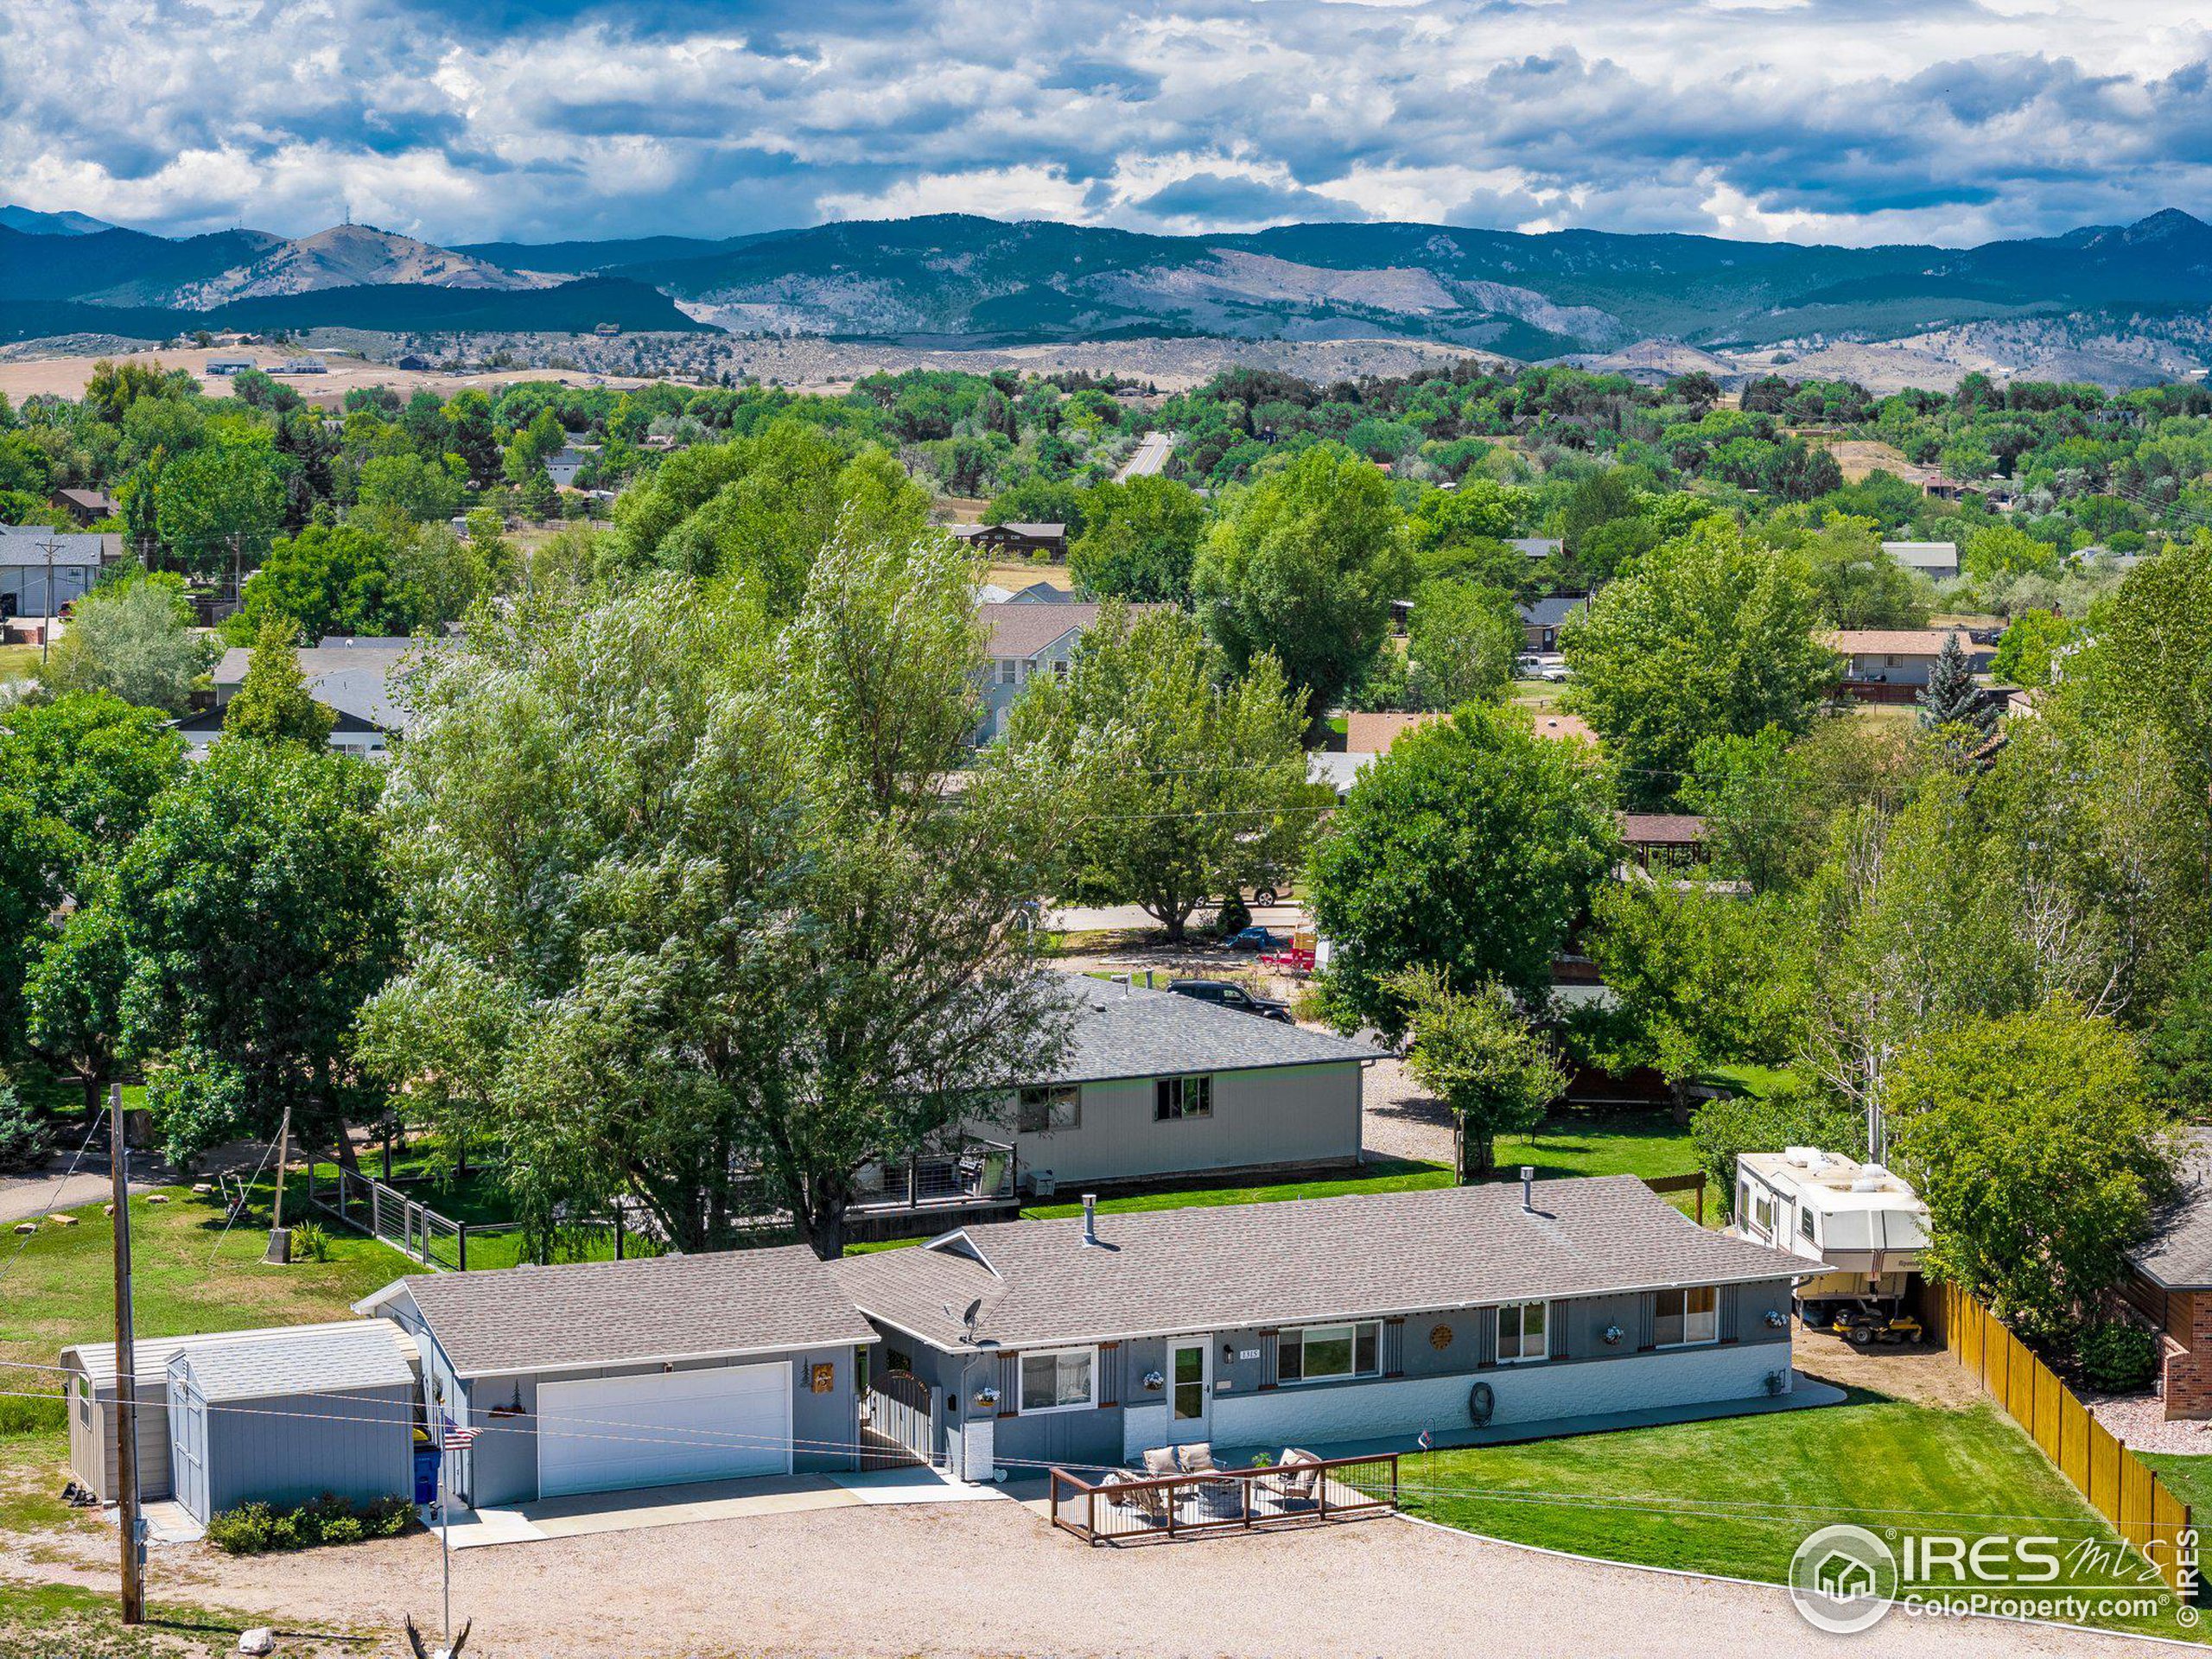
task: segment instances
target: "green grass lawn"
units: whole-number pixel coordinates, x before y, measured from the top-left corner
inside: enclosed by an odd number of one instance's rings
[[[2138,1452],[2135,1455],[2152,1467],[2161,1481],[2176,1497],[2191,1508],[2193,1522],[2202,1530],[2208,1522],[2212,1522],[2212,1456],[2158,1454]]]
[[[1126,1213],[1415,1190],[1452,1185],[1452,1173],[1447,1166],[1401,1159],[1371,1160],[1363,1174],[1290,1183],[1241,1185],[1148,1193],[1101,1200],[1097,1209],[1103,1213]],[[1020,1213],[1027,1219],[1065,1217],[1081,1214],[1080,1200],[1073,1202],[1056,1202],[1025,1207]]]
[[[1532,1135],[1500,1137],[1495,1143],[1494,1161],[1500,1179],[1517,1179],[1520,1166],[1534,1166],[1540,1179],[1627,1173],[1649,1179],[1690,1174],[1700,1170],[1699,1160],[1688,1132],[1676,1127],[1666,1110],[1571,1111],[1553,1114]],[[1705,1213],[1707,1224],[1718,1224],[1717,1193],[1707,1182]],[[1694,1210],[1694,1192],[1668,1195],[1686,1213]]]
[[[1813,1529],[1837,1522],[1969,1537],[2040,1535],[2117,1544],[2110,1529],[2018,1427],[1989,1402],[1960,1410],[1856,1391],[1844,1405],[1504,1446],[1408,1454],[1401,1465],[1408,1512],[1486,1535],[1626,1562],[1782,1582],[1796,1545]],[[2170,1617],[2139,1627],[2188,1637]]]
[[[36,677],[41,664],[40,646],[22,645],[0,645],[0,682]]]

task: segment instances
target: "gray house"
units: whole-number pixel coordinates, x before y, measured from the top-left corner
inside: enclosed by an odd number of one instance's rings
[[[0,526],[0,616],[47,617],[56,614],[92,589],[104,567],[121,558],[121,537],[113,534],[58,531],[42,526]]]
[[[1071,975],[1066,987],[1075,1013],[1062,1063],[1013,1091],[998,1123],[973,1126],[979,1135],[1010,1134],[1022,1186],[1037,1193],[1190,1174],[1236,1174],[1349,1168],[1360,1161],[1363,1071],[1382,1054],[1369,1046],[1168,993]]]
[[[394,737],[404,735],[409,718],[396,681],[404,667],[423,651],[445,648],[449,639],[402,636],[325,636],[316,645],[297,649],[295,653],[311,697],[334,715],[330,747],[363,756],[383,754]],[[250,648],[234,647],[226,651],[212,672],[216,707],[183,717],[173,726],[195,749],[206,747],[221,735],[229,702],[242,686],[252,657]]]
[[[974,740],[980,747],[1002,734],[1008,709],[1031,679],[1047,673],[1065,677],[1082,635],[1097,619],[1101,607],[1094,602],[1041,603],[1013,601],[980,605],[978,613],[987,632],[983,716]]]
[[[272,1342],[244,1333],[229,1340],[179,1349],[168,1363],[166,1384],[170,1491],[185,1510],[202,1523],[250,1500],[294,1506],[328,1492],[357,1504],[410,1497],[418,1394],[415,1369],[402,1357],[391,1327],[379,1324],[335,1325]]]
[[[456,1502],[475,1506],[737,1477],[855,1467],[858,1459],[857,1376],[875,1334],[811,1250],[786,1247],[719,1254],[403,1278],[356,1304],[356,1312],[387,1318],[418,1340],[429,1413],[480,1432],[470,1449],[448,1455],[441,1476]]]
[[[1516,607],[1523,632],[1524,648],[1529,652],[1548,653],[1557,651],[1560,631],[1570,615],[1586,608],[1590,601],[1587,594],[1575,594],[1545,596]]]
[[[1508,1426],[1538,1433],[1555,1421],[1658,1408],[1686,1414],[1790,1389],[1789,1286],[1804,1265],[1788,1255],[1700,1229],[1632,1177],[1619,1176],[982,1225],[950,1232],[919,1248],[849,1257],[833,1265],[839,1281],[883,1336],[885,1369],[912,1372],[944,1400],[941,1456],[970,1479],[1049,1465],[1122,1466],[1152,1447],[1191,1441],[1268,1449]]]

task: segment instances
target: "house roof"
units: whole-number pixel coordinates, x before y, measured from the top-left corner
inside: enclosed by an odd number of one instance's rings
[[[56,531],[43,526],[14,526],[0,524],[0,566],[44,568],[48,560],[48,543],[54,543],[52,561],[56,567],[99,566],[111,554],[119,554],[120,538],[111,534],[81,531]]]
[[[450,640],[426,638],[327,636],[316,646],[299,648],[296,653],[308,690],[315,701],[377,729],[392,733],[404,732],[409,713],[395,694],[391,679],[405,664],[411,648],[442,649]],[[242,686],[252,655],[250,648],[234,647],[225,652],[211,676],[218,690]]]
[[[963,539],[986,534],[994,531],[1011,532],[1025,537],[1041,539],[1057,538],[1065,536],[1065,523],[1009,521],[996,524],[956,524],[948,526],[952,534]]]
[[[1587,607],[1588,596],[1584,594],[1555,594],[1544,596],[1517,606],[1518,615],[1524,626],[1558,627],[1571,615]]]
[[[1559,538],[1510,538],[1506,544],[1529,557],[1550,557],[1562,551],[1563,543]]]
[[[2162,1212],[2152,1237],[2127,1253],[2130,1260],[2149,1280],[2169,1290],[2212,1288],[2212,1128],[2191,1128],[2184,1131],[2187,1145],[2178,1192]]]
[[[1827,631],[1818,636],[1819,641],[1831,650],[1848,655],[1936,656],[1941,653],[1947,638],[1955,634],[1968,654],[1979,648],[1966,629],[1869,629]]]
[[[1622,811],[1615,814],[1617,826],[1623,841],[1633,845],[1694,845],[1704,840],[1707,822],[1699,815],[1637,813]]]
[[[135,1375],[142,1383],[160,1383],[171,1357],[180,1352],[261,1342],[289,1342],[320,1332],[340,1330],[367,1330],[379,1332],[405,1361],[416,1353],[414,1341],[385,1320],[354,1319],[344,1321],[191,1334],[179,1337],[139,1339],[134,1343]],[[117,1379],[116,1346],[111,1342],[78,1344],[60,1351],[62,1364],[81,1371],[95,1387],[111,1387]]]
[[[1102,607],[1096,603],[1041,604],[1010,601],[979,606],[979,612],[987,631],[986,655],[995,658],[1032,658],[1046,650],[1070,633],[1084,631],[1096,622]]]
[[[403,1290],[409,1294],[457,1375],[464,1377],[561,1370],[639,1362],[711,1357],[868,1343],[875,1338],[820,1260],[804,1245],[475,1273],[408,1276],[356,1304],[356,1312],[374,1313]]]
[[[1309,781],[1328,785],[1341,798],[1356,784],[1359,772],[1376,758],[1372,753],[1313,751],[1307,755]]]
[[[1438,713],[1352,712],[1346,715],[1346,752],[1361,755],[1375,755],[1388,753],[1397,739],[1407,732],[1445,717]]]
[[[1081,1217],[973,1225],[921,1248],[845,1258],[832,1269],[865,1313],[943,1349],[970,1346],[955,1311],[981,1299],[975,1344],[1012,1348],[1426,1312],[1514,1300],[1776,1279],[1805,1271],[1797,1258],[1699,1227],[1632,1175],[1540,1181],[1528,1211],[1516,1183],[1102,1216],[1097,1247],[1084,1244]]]
[[[1576,741],[1597,747],[1599,741],[1595,732],[1581,716],[1572,715],[1540,712],[1533,716],[1534,729],[1536,736],[1562,741]]]
[[[116,504],[112,498],[102,492],[75,488],[66,488],[55,491],[54,499],[103,517],[114,512]]]
[[[183,1351],[181,1357],[200,1394],[208,1401],[257,1399],[291,1394],[328,1394],[360,1389],[412,1387],[416,1375],[393,1341],[393,1328],[378,1320],[294,1331],[289,1340],[233,1340]]]
[[[1068,975],[1065,981],[1073,1014],[1066,1055],[1048,1075],[1020,1079],[1026,1083],[1077,1083],[1363,1061],[1382,1058],[1382,1052],[1367,1045],[1215,1005],[1170,992],[1145,989],[1084,976]]]
[[[1919,569],[1947,569],[1955,570],[1959,563],[1957,544],[1950,541],[1885,541],[1881,543],[1882,550],[1897,563]]]

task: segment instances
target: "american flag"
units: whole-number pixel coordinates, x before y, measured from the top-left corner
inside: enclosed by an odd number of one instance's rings
[[[476,1428],[458,1427],[448,1418],[444,1421],[442,1445],[445,1450],[465,1451],[471,1447],[479,1433]]]
[[[1418,1437],[1417,1443],[1420,1448],[1424,1451],[1433,1449],[1433,1439],[1429,1431],[1424,1427]]]

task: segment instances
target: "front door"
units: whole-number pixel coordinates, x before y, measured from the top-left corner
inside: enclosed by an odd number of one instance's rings
[[[1209,1338],[1170,1342],[1167,1352],[1167,1376],[1171,1413],[1169,1439],[1177,1444],[1210,1440],[1210,1406],[1211,1389],[1211,1343]]]

